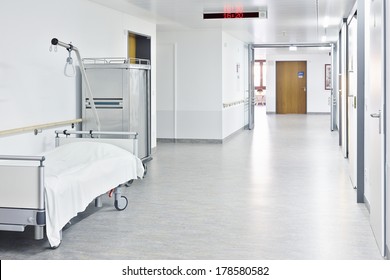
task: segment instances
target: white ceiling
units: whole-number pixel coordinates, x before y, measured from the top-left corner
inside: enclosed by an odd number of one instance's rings
[[[230,0],[89,0],[138,17],[144,18],[157,24],[157,30],[182,29],[190,28],[201,29],[217,28],[226,31],[245,42],[258,44],[267,43],[321,43],[325,34],[327,42],[333,42],[337,40],[340,26],[342,19],[349,16],[357,0]],[[242,6],[245,12],[263,8],[267,10],[268,19],[236,19],[214,20],[203,20],[203,11],[223,11],[226,4],[233,7]],[[323,27],[327,21],[328,27]]]

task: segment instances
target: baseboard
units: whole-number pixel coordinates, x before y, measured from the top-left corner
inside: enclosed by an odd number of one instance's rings
[[[371,211],[370,202],[368,201],[365,195],[364,196],[364,202],[367,209],[370,214]]]
[[[175,143],[175,140],[177,139],[171,138],[158,138],[156,139],[157,143]]]
[[[224,141],[223,140],[217,139],[181,139],[163,138],[157,138],[157,142],[160,143],[203,143],[216,144],[220,144]]]
[[[390,251],[388,246],[386,244],[385,249],[385,255],[387,260],[390,260]]]
[[[223,139],[222,140],[218,139],[184,139],[164,138],[157,138],[157,142],[160,143],[201,143],[218,144],[222,144],[222,143],[227,141],[243,131],[249,128],[249,125],[247,125],[237,130]]]
[[[176,139],[177,143],[199,143],[216,144],[221,144],[222,142],[222,140],[220,139]]]
[[[328,112],[308,112],[305,114],[310,115],[330,115],[330,113]],[[266,114],[269,115],[267,114],[272,115],[277,113],[275,112],[268,112],[267,110]],[[289,114],[284,114],[287,115]]]
[[[231,139],[242,132],[243,131],[249,129],[249,125],[247,125],[237,130],[223,139],[222,142],[222,143],[227,141]]]
[[[330,115],[330,113],[328,112],[307,112],[307,115]]]

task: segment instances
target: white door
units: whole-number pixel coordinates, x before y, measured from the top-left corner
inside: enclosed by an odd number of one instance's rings
[[[353,17],[350,22],[348,26],[348,100],[348,145],[348,150],[349,172],[350,177],[353,187],[357,187],[357,21],[356,17]]]
[[[384,133],[383,129],[384,103],[384,30],[383,22],[384,0],[372,0],[370,10],[369,26],[370,30],[370,63],[368,71],[370,71],[369,90],[367,98],[368,103],[367,114],[367,123],[368,143],[366,143],[368,159],[368,190],[368,200],[370,204],[370,223],[375,236],[376,241],[381,252],[384,256]]]
[[[332,85],[330,101],[331,113],[331,122],[330,126],[332,132],[333,131],[337,128],[338,121],[337,123],[338,114],[337,109],[338,87],[337,79],[338,71],[338,55],[339,57],[338,50],[338,45],[336,44],[332,46]]]
[[[249,70],[248,68],[249,76],[249,80],[248,78],[249,86],[249,93],[248,110],[248,114],[249,122],[248,126],[249,130],[253,130],[254,128],[254,117],[255,111],[254,113],[255,105],[255,96],[254,89],[255,91],[254,82],[254,65],[255,61],[254,54],[254,50],[253,46],[249,46],[248,51],[248,62]]]
[[[176,82],[176,44],[159,44],[157,47],[157,65],[159,66],[157,69],[157,80],[156,80],[158,92],[156,99],[157,129],[156,128],[157,138],[166,139],[177,139],[177,105]]]
[[[347,158],[348,156],[348,121],[347,116],[348,118],[347,111],[348,111],[347,104],[348,97],[347,86],[347,26],[344,22],[341,30],[340,50],[339,88],[339,101],[340,111],[341,125],[340,123],[341,129],[341,144],[344,157]]]
[[[249,100],[249,90],[250,86],[249,85],[250,81],[249,76],[249,55],[250,45],[246,45],[248,46],[245,46],[244,57],[244,68],[243,66],[244,73],[245,95],[244,93],[245,100]],[[244,123],[245,125],[249,125],[249,103],[248,106],[244,106]]]
[[[386,196],[385,200],[386,218],[385,224],[386,232],[385,243],[386,245],[387,259],[390,259],[390,181],[388,175],[390,172],[390,166],[389,162],[390,156],[390,137],[386,137],[386,149],[387,153],[386,158],[386,175],[387,173],[386,180]],[[386,56],[387,60],[386,65],[386,81],[390,81],[390,21],[386,20],[386,33],[387,31],[386,38],[387,39],[386,46]],[[386,4],[386,19],[389,19],[390,19],[390,5]],[[390,122],[388,116],[385,124],[387,124],[386,133],[390,132]],[[390,102],[386,102],[386,111],[388,115],[390,107]],[[385,96],[390,96],[390,89],[388,85],[386,87],[387,92]]]

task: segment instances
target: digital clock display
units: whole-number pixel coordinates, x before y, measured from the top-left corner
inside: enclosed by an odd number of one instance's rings
[[[224,18],[243,18],[244,16],[244,10],[242,5],[238,5],[234,6],[230,5],[225,5],[224,8]]]
[[[250,18],[259,18],[259,12],[245,12],[241,13],[204,13],[203,15],[203,19],[231,19]]]
[[[245,12],[243,6],[241,5],[225,5],[224,8],[223,12],[205,13],[203,15],[203,19],[231,19],[250,18],[259,18],[259,12]]]

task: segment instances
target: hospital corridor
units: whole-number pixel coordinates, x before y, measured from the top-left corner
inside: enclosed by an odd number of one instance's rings
[[[243,260],[379,260],[381,264],[390,259],[390,101],[390,5],[384,0],[230,0],[19,0],[1,0],[0,5],[0,241],[0,260]]]
[[[367,208],[354,202],[355,191],[350,184],[345,160],[340,153],[337,134],[328,132],[328,116],[278,116],[259,113],[256,130],[243,132],[222,144],[159,143],[157,155],[149,164],[148,177],[125,190],[129,200],[129,209],[118,214],[109,205],[108,198],[102,209],[97,210],[92,206],[82,216],[82,222],[71,222],[71,226],[63,232],[63,243],[57,250],[47,250],[47,241],[36,241],[23,234],[0,232],[1,259],[377,259],[381,258],[369,225]]]

